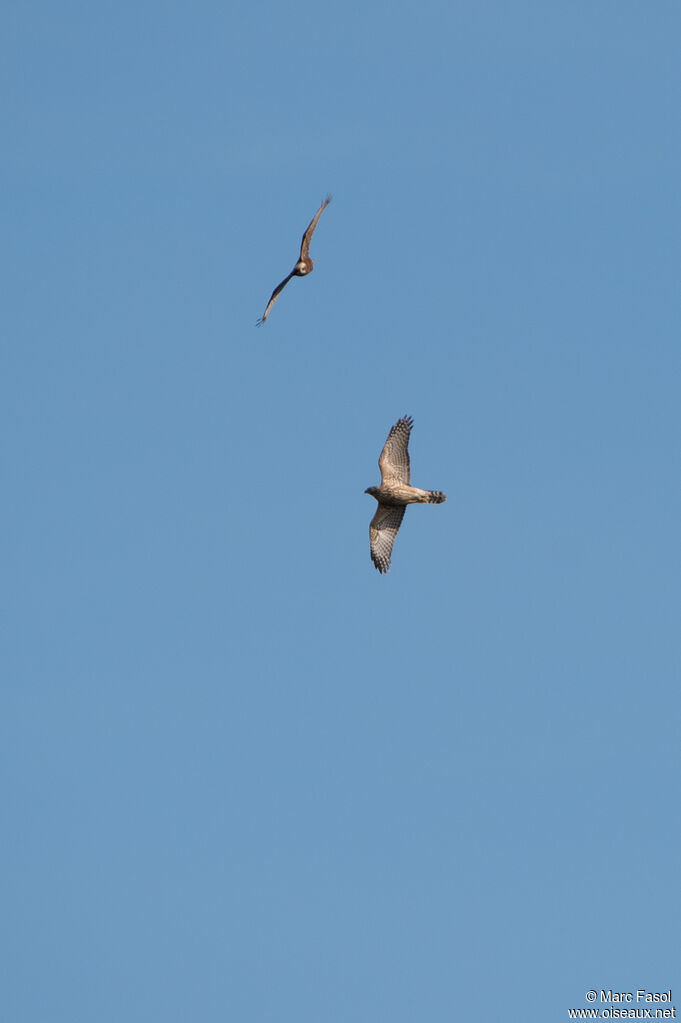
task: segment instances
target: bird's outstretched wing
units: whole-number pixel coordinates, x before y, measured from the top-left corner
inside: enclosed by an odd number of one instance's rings
[[[375,514],[370,524],[370,545],[371,559],[379,572],[384,573],[389,570],[393,545],[405,513],[405,506],[392,506],[379,503]]]
[[[399,419],[390,431],[378,462],[381,473],[382,483],[392,479],[408,485],[410,484],[410,461],[408,451],[408,444],[413,422],[411,417],[406,416]]]
[[[322,213],[331,201],[332,196],[328,195],[324,200],[304,233],[301,241],[300,260],[309,259],[309,247],[312,236]]]
[[[283,289],[290,279],[294,276],[293,270],[273,291],[262,317],[255,322],[258,327],[264,324],[274,303]]]

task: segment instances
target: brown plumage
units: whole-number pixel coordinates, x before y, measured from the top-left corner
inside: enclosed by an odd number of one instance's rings
[[[299,259],[291,272],[273,291],[262,317],[255,324],[260,327],[265,322],[274,303],[285,286],[293,276],[304,276],[312,272],[314,268],[314,260],[309,257],[309,247],[312,236],[322,213],[331,201],[330,194],[324,200],[303,235],[301,243]]]
[[[381,485],[370,487],[365,491],[377,500],[378,507],[370,525],[370,549],[372,561],[379,572],[386,573],[390,567],[393,544],[403,519],[407,503],[442,503],[447,499],[443,492],[423,490],[410,486],[410,464],[408,445],[413,419],[405,416],[398,420],[390,431],[378,462],[381,473]]]

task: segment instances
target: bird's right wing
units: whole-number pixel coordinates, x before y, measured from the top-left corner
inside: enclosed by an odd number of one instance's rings
[[[274,303],[283,289],[290,279],[294,276],[293,270],[273,291],[262,317],[255,322],[258,327],[264,324]]]
[[[413,422],[412,417],[404,416],[391,429],[378,461],[383,483],[392,478],[408,485],[410,484],[410,462],[408,450],[408,444]]]
[[[329,195],[324,200],[303,235],[301,242],[300,259],[309,259],[309,247],[312,236],[322,213],[331,201],[331,196]]]
[[[395,538],[398,532],[406,510],[405,506],[390,506],[379,503],[377,510],[370,524],[370,545],[371,559],[379,572],[384,573],[388,571],[390,567],[392,550]]]

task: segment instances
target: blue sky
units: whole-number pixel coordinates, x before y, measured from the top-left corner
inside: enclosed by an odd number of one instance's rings
[[[2,373],[3,709],[0,722],[4,944],[0,1015],[13,1023],[215,1020],[277,1021],[560,1020],[593,988],[681,990],[679,971],[679,610],[681,594],[679,452],[680,85],[678,4],[490,2],[297,6],[142,2],[134,5],[28,2],[6,7],[0,32],[3,223]],[[415,417],[411,448],[414,482],[448,493],[446,505],[408,509],[388,576],[374,571],[367,546],[378,455],[390,426],[404,413]],[[335,196],[314,236],[315,274],[289,284],[262,330],[254,328],[273,287],[294,265],[301,233],[327,191]]]

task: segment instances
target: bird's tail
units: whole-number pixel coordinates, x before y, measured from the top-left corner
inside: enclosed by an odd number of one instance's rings
[[[427,503],[439,504],[446,501],[446,496],[443,492],[437,491],[427,491]]]

